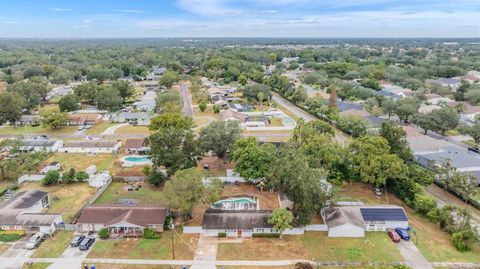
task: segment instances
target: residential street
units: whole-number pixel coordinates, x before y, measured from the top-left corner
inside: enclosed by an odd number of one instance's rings
[[[308,122],[316,119],[315,117],[306,112],[299,108],[295,105],[275,92],[271,92],[273,93],[272,100],[276,102],[281,106],[283,107],[296,116],[305,120],[305,122]],[[348,136],[334,127],[335,133],[335,137],[338,142],[343,145],[347,145],[349,140]]]
[[[188,91],[188,87],[184,84],[180,84],[180,92],[182,99],[183,108],[182,109],[182,113],[188,116],[193,117],[193,111],[190,98]]]

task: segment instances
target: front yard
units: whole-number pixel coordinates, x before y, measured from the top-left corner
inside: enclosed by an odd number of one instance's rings
[[[119,124],[117,123],[113,123],[106,121],[93,125],[94,126],[89,129],[85,130],[85,134],[90,135],[97,135],[101,134],[107,129],[112,126]]]
[[[77,131],[77,127],[73,126],[66,126],[58,127],[54,129],[49,128],[45,128],[41,126],[34,126],[36,127],[28,126],[21,126],[15,127],[8,125],[0,128],[0,134],[5,135],[34,135],[38,134],[38,135],[42,134],[47,135],[63,135],[72,134]]]
[[[50,213],[60,213],[63,215],[63,219],[65,223],[70,222],[73,218],[74,214],[84,206],[92,196],[96,193],[96,189],[88,186],[87,182],[82,183],[67,185],[65,184],[49,186],[43,186],[39,183],[29,183],[22,185],[20,191],[24,191],[32,189],[35,189],[49,192],[50,196],[50,201],[51,205],[47,212]]]
[[[144,135],[148,136],[150,133],[148,126],[140,126],[126,125],[128,126],[123,126],[119,128],[115,131],[115,134],[135,134]]]
[[[69,231],[58,231],[51,237],[46,239],[34,252],[31,257],[34,258],[57,258],[61,256],[61,255],[66,249],[69,245],[72,238],[73,233]]]
[[[128,191],[126,188],[129,184],[122,182],[112,182],[105,192],[95,201],[95,204],[109,204],[113,203],[119,199],[134,199],[138,200],[142,204],[151,204],[166,203],[166,199],[163,192],[163,188],[157,188],[148,184],[149,183],[144,183],[139,190]]]
[[[374,195],[370,188],[364,184],[355,183],[347,186],[337,195],[344,198],[340,200],[360,200],[366,204],[395,204],[404,207],[408,217],[410,225],[416,233],[418,238],[413,237],[413,240],[422,254],[431,262],[467,262],[480,263],[480,255],[475,255],[480,252],[480,243],[476,243],[471,251],[467,252],[460,252],[456,250],[451,241],[451,235],[445,232],[441,231],[438,225],[432,223],[427,219],[417,214],[410,208],[405,205],[396,197],[389,192],[388,197],[384,195],[380,198]]]
[[[40,262],[39,263],[35,263],[31,265],[26,265],[25,263],[22,267],[22,269],[45,269],[49,267],[52,263],[48,263]]]
[[[82,153],[61,153],[57,152],[59,153],[50,154],[48,159],[43,164],[48,164],[54,161],[60,162],[62,168],[65,170],[69,169],[73,167],[78,171],[85,171],[86,168],[94,164],[97,168],[97,171],[101,171],[108,170],[113,174],[121,169],[121,162],[115,154],[104,154],[90,155]]]
[[[87,257],[91,258],[142,259],[157,259],[164,260],[173,259],[172,234],[174,238],[174,243],[175,259],[180,260],[191,260],[193,259],[198,240],[198,235],[180,234],[181,239],[178,234],[171,231],[165,231],[162,234],[160,239],[126,239],[104,240],[99,240],[94,246]]]
[[[326,232],[306,232],[304,235],[284,236],[284,240],[264,238],[260,238],[244,239],[243,244],[225,243],[220,243],[218,249],[217,259],[224,260],[267,260],[290,259],[303,259],[325,261],[345,261],[349,262],[354,261],[367,262],[371,261],[378,262],[389,262],[402,261],[400,254],[393,243],[385,233],[368,233],[365,238],[332,238],[328,237]]]

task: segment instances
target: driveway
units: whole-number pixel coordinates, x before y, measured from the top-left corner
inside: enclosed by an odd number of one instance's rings
[[[81,251],[78,247],[74,247],[68,246],[67,248],[60,257],[64,259],[60,259],[48,267],[46,268],[49,269],[81,268],[82,262],[86,257],[95,244],[98,240],[98,238],[96,238],[96,240],[92,246],[86,251]]]
[[[189,95],[187,86],[184,84],[180,84],[180,92],[182,99],[183,106],[182,109],[182,113],[186,115],[187,116],[193,117],[193,111]]]
[[[198,242],[194,259],[195,261],[191,268],[192,269],[216,269],[215,265],[218,246],[218,239],[215,237],[207,237],[201,234]]]
[[[130,125],[127,123],[121,123],[123,124],[119,124],[108,127],[103,133],[102,131],[102,135],[114,135],[116,130],[124,126]]]
[[[32,254],[33,254],[34,250],[27,250],[25,247],[26,243],[28,242],[29,236],[24,236],[23,238],[16,242],[12,244],[12,246],[1,255],[0,254],[0,258],[5,258],[8,260],[5,262],[1,262],[0,265],[0,269],[20,269],[22,266],[22,262],[13,259],[29,258]]]
[[[430,262],[427,261],[412,241],[406,241],[402,240],[402,241],[396,244],[395,244],[400,253],[407,264],[414,269],[433,269],[433,267]]]

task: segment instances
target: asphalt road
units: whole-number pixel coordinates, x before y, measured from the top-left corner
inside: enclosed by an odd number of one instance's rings
[[[278,103],[279,105],[283,107],[296,116],[300,118],[304,119],[305,123],[310,121],[318,119],[317,118],[306,112],[278,94],[279,93],[271,92],[273,93],[272,100]],[[335,138],[341,145],[345,146],[347,145],[349,141],[349,137],[345,134],[339,130],[332,126],[334,128],[335,132]]]
[[[182,97],[182,101],[183,105],[182,110],[183,114],[187,115],[188,116],[193,117],[193,111],[190,99],[188,92],[188,87],[184,84],[180,84],[180,92]]]

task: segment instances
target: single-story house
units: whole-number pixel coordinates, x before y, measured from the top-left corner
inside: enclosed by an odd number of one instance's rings
[[[153,115],[146,112],[119,112],[121,113],[117,113],[112,116],[112,122],[127,123],[131,125],[138,125],[145,126],[150,125],[150,122],[153,116]]]
[[[247,104],[232,103],[228,103],[228,105],[233,111],[240,112],[249,112],[253,110],[253,107],[251,105]]]
[[[37,139],[36,139],[31,139],[27,140],[23,140],[22,143],[19,148],[19,151],[25,152],[29,152],[33,151],[36,152],[41,151],[45,151],[49,153],[52,152],[56,152],[63,146],[63,142],[60,140]]]
[[[364,232],[375,231],[384,231],[388,229],[393,229],[398,227],[403,228],[408,228],[408,219],[403,208],[395,205],[387,205],[363,206],[346,206],[328,207],[322,210],[322,216],[328,227],[328,237],[364,237]]]
[[[75,113],[73,114],[69,114],[67,117],[66,125],[71,126],[90,125],[94,125],[101,122],[103,117],[99,114],[91,114]]]
[[[26,126],[39,125],[40,123],[40,116],[38,115],[22,115],[18,121],[16,123],[17,125],[21,125],[23,126],[28,125]]]
[[[247,116],[241,113],[232,111],[233,110],[223,110],[225,111],[221,111],[219,114],[221,121],[235,120],[240,122],[241,123],[245,123],[247,119]]]
[[[445,161],[450,159],[452,166],[456,167],[459,172],[475,171],[480,170],[480,154],[470,151],[467,149],[453,145],[445,147],[436,152],[415,154],[416,159],[422,166],[427,167],[433,167],[443,164],[441,163]]]
[[[97,169],[95,165],[91,165],[85,169],[85,172],[90,176],[94,175],[97,171]]]
[[[3,230],[24,230],[28,232],[35,232],[40,231],[49,234],[53,233],[56,229],[56,225],[63,222],[61,214],[50,214],[42,213],[43,209],[49,206],[49,199],[48,192],[45,192],[37,190],[30,190],[25,192],[19,192],[9,200],[1,204],[0,205],[0,228]]]
[[[20,186],[23,182],[38,182],[42,181],[45,176],[45,174],[26,174],[19,177],[17,181]]]
[[[392,99],[398,99],[406,97],[411,95],[412,94],[412,90],[394,85],[390,84],[382,84],[380,90],[376,92],[376,94]]]
[[[88,179],[89,186],[97,188],[100,188],[106,185],[112,178],[109,172],[108,171],[104,171],[98,174],[90,175],[90,177]]]
[[[470,105],[469,103],[465,102],[461,102],[461,103],[463,106],[463,113],[462,113],[460,118],[463,122],[471,124],[475,123],[476,117],[480,115],[480,106],[476,105],[478,106]]]
[[[436,84],[444,87],[448,87],[452,89],[454,91],[456,91],[461,84],[461,80],[456,78],[439,78],[435,80],[430,79],[425,81],[428,84]]]
[[[74,92],[73,88],[70,86],[62,86],[54,88],[49,92],[48,91],[46,98],[47,100],[53,98],[61,97],[65,96],[69,94],[73,94]]]
[[[86,153],[90,154],[97,153],[118,153],[121,145],[121,141],[115,140],[69,140],[64,143],[63,147],[59,149],[59,152],[70,153]]]
[[[131,237],[143,236],[144,229],[148,228],[156,230],[158,232],[163,232],[163,226],[166,218],[169,214],[169,209],[166,207],[151,205],[93,205],[86,207],[82,210],[77,222],[79,228],[81,232],[92,231],[98,231],[103,228],[107,228],[112,236],[113,235]]]
[[[408,126],[403,126],[403,128],[407,133],[406,139],[411,149],[414,154],[426,154],[439,152],[443,147],[453,146],[453,144],[447,141],[433,138],[429,136],[418,133],[415,128]]]
[[[150,150],[150,147],[147,146],[145,142],[145,139],[127,139],[124,147],[126,152],[126,153],[131,154],[145,155],[146,153],[147,155]]]
[[[59,162],[51,162],[50,164],[46,165],[42,168],[40,172],[41,174],[45,174],[49,171],[53,170],[55,171],[59,171],[61,168],[61,166]]]
[[[336,103],[338,111],[343,112],[341,111],[352,110],[363,110],[363,108],[361,104],[344,101],[342,101],[339,99],[338,98]]]
[[[447,97],[443,97],[437,94],[426,94],[425,96],[428,103],[435,105],[446,104],[454,102],[455,101]]]
[[[272,211],[265,210],[230,210],[216,209],[208,208],[204,214],[202,228],[205,236],[217,236],[221,233],[225,233],[229,237],[252,237],[253,234],[258,233],[278,233],[278,230],[274,229],[272,224],[267,223]]]

